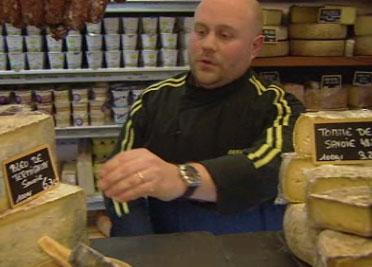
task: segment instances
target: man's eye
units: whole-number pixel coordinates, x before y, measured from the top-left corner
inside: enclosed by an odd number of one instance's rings
[[[219,34],[222,39],[231,39],[233,37],[231,33],[226,32],[222,32]]]

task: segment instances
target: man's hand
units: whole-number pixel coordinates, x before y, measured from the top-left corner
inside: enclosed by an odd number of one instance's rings
[[[149,196],[157,198],[164,201],[172,200],[182,195],[186,189],[186,185],[179,176],[179,171],[177,166],[163,160],[153,153],[148,150],[143,148],[139,148],[122,152],[118,154],[102,166],[100,174],[101,179],[99,180],[98,185],[106,196],[121,202],[125,202],[139,198]]]

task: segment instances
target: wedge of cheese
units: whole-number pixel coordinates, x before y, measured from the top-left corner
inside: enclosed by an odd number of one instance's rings
[[[263,9],[262,11],[263,21],[263,25],[268,25],[277,26],[281,25],[282,19],[283,11],[279,9]]]
[[[320,233],[317,243],[317,249],[318,253],[317,262],[315,266],[320,267],[372,267],[372,239],[342,233],[330,230],[325,230]]]
[[[340,188],[344,188],[358,186],[368,186],[372,188],[372,166],[363,166],[355,165],[351,166],[333,165],[323,165],[315,168],[308,169],[304,171],[304,175],[307,177],[307,186],[306,191],[308,195],[313,194],[321,193],[330,190]]]
[[[279,177],[280,177],[280,194],[286,202],[293,203],[305,203],[306,199],[307,176],[305,176],[305,171],[316,167],[310,158],[304,158],[299,156],[295,153],[283,153],[282,156],[282,160]]]
[[[314,193],[309,195],[307,201],[308,211],[309,217],[317,227],[324,228],[346,232],[368,237],[372,237],[372,187],[368,186],[360,186],[356,187],[350,187],[334,189],[320,193]]]
[[[343,56],[345,48],[345,40],[290,40],[290,54],[294,56]]]
[[[347,26],[338,24],[325,24],[311,23],[309,24],[290,24],[288,29],[289,33],[289,37],[292,39],[304,39],[313,40],[311,39],[320,40],[344,39],[345,39],[347,32]]]
[[[291,204],[287,206],[284,217],[283,226],[286,242],[288,246],[294,255],[311,265],[315,264],[316,256],[316,251],[314,248],[316,244],[317,237],[320,231],[310,226],[310,222],[307,217],[307,214],[305,204]]]
[[[295,152],[302,157],[311,157],[313,146],[314,148],[314,124],[319,123],[349,122],[372,121],[372,111],[368,110],[348,110],[346,111],[328,111],[310,112],[301,114],[295,125],[294,130],[294,144]]]
[[[49,115],[38,113],[19,113],[14,115],[0,117],[0,163],[20,153],[22,153],[38,146],[46,144],[50,146],[51,159],[56,163],[55,148],[55,136],[53,118]],[[0,167],[0,213],[10,208],[10,204],[8,201],[7,192],[5,184],[3,169]]]
[[[0,241],[1,245],[0,254],[0,266],[31,266],[29,267],[37,266],[50,261],[50,257],[40,249],[37,242],[40,237],[47,235],[61,243],[67,247],[72,247],[79,242],[87,242],[87,215],[85,194],[81,188],[75,186],[63,184],[59,184],[57,187],[45,192],[35,199],[13,209],[10,209],[0,215]]]

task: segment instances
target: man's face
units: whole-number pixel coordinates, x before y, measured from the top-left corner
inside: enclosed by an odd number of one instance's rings
[[[195,78],[198,85],[211,89],[222,86],[229,83],[244,74],[249,67],[252,59],[256,56],[260,48],[262,36],[258,37],[256,22],[254,15],[244,0],[233,1],[229,0],[204,0],[195,12],[195,22],[194,31],[190,34],[189,53],[191,70]]]

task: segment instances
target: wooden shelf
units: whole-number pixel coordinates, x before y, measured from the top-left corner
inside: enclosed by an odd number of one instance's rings
[[[345,57],[301,57],[290,56],[286,57],[280,57],[262,58],[258,58],[254,59],[253,64],[254,67],[312,67],[326,66],[330,67],[335,66],[335,67],[360,66],[372,66],[372,56],[367,56]]]

